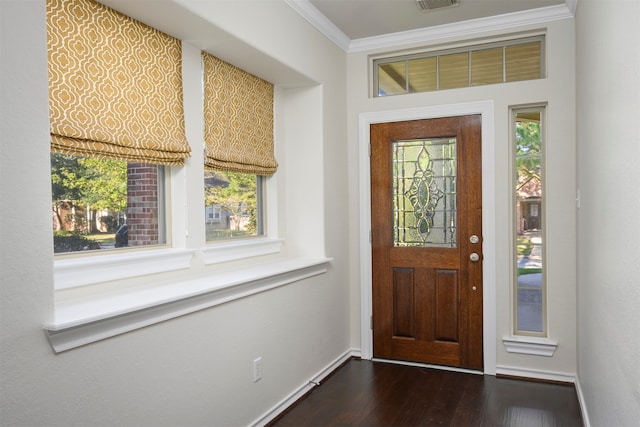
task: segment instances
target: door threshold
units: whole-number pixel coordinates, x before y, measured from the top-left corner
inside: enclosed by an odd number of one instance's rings
[[[455,367],[443,365],[428,364],[424,363],[390,359],[372,358],[371,360],[375,362],[387,363],[401,365],[434,369],[448,371],[464,373],[479,375],[484,375],[483,371]]]

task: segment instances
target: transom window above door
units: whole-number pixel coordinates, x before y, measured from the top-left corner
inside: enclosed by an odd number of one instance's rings
[[[482,44],[457,48],[398,56],[374,59],[373,64],[373,96],[378,97],[477,86],[545,78],[544,57],[544,36],[535,36],[521,39]]]

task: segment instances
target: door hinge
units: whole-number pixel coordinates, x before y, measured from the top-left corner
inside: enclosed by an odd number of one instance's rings
[[[373,330],[373,317],[371,314],[370,319],[370,329]]]
[[[369,143],[368,146],[368,154],[370,158],[371,155],[371,143]]]
[[[369,230],[369,241],[371,244],[372,240],[372,232],[373,231]]]

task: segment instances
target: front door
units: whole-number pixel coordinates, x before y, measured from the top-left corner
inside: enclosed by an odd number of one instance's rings
[[[482,369],[482,270],[481,115],[371,124],[371,169],[373,337],[373,357]]]

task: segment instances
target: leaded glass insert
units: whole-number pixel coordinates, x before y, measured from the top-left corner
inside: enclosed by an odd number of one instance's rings
[[[392,146],[393,178],[393,211],[394,247],[456,247],[456,138],[440,138],[439,139],[394,141]]]

